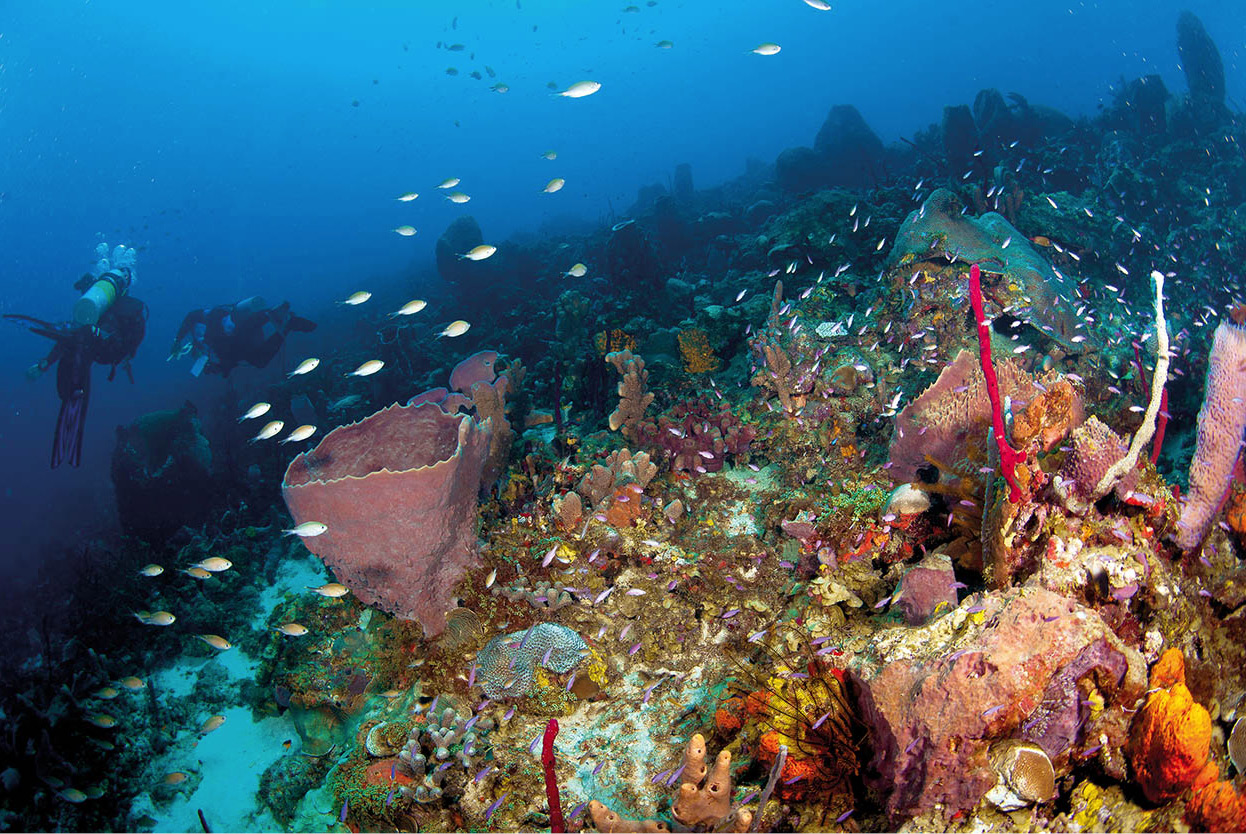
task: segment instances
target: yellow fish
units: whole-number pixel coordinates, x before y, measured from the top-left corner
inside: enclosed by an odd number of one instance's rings
[[[164,784],[172,786],[177,785],[185,781],[188,777],[187,773],[179,771],[167,773],[163,779]]]
[[[109,714],[103,713],[98,713],[87,717],[87,721],[97,727],[106,729],[115,727],[117,724],[117,719]]]
[[[320,362],[319,358],[312,357],[302,361],[288,376],[302,375],[308,373],[316,368]]]
[[[280,432],[284,426],[284,422],[280,420],[274,420],[265,425],[260,431],[250,442],[256,442],[272,438]]]
[[[372,296],[371,292],[361,290],[354,293],[346,299],[338,303],[346,305],[355,306],[362,304],[369,300]]]
[[[406,303],[396,311],[389,314],[392,317],[412,315],[421,311],[427,306],[427,302],[421,299],[416,299]]]
[[[219,651],[225,651],[233,648],[233,645],[226,639],[218,635],[212,634],[198,634],[198,638],[213,648]]]
[[[557,154],[555,150],[550,150],[541,154],[541,157],[547,160],[552,161],[557,158]]]
[[[408,192],[403,194],[396,198],[396,200],[404,202],[409,202],[415,200],[419,195],[415,192]]]
[[[372,375],[381,370],[384,366],[384,361],[373,359],[365,362],[353,371],[344,375],[346,376],[355,376],[364,377]]]
[[[459,191],[455,191],[447,195],[447,199],[456,204],[464,204],[470,201],[471,197],[467,194]]]
[[[249,419],[257,418],[267,413],[271,409],[271,404],[266,402],[258,402],[239,418],[239,423]]]
[[[193,565],[194,566],[213,573],[229,570],[233,565],[231,561],[222,557],[214,556],[205,559]]]
[[[600,90],[602,85],[595,81],[585,80],[573,84],[567,89],[556,94],[562,97],[575,98],[583,98],[594,94]]]
[[[475,247],[464,254],[457,256],[461,259],[467,259],[473,261],[482,261],[492,256],[497,251],[497,247],[487,244],[482,244]]]
[[[571,277],[580,278],[585,276],[587,272],[587,267],[582,263],[576,263],[564,274]]]
[[[461,179],[457,177],[452,177],[444,180],[436,187],[440,189],[449,189],[458,185],[461,181]]]
[[[308,629],[300,624],[296,623],[286,623],[274,629],[288,636],[295,637],[299,637],[304,636],[308,633]]]
[[[224,724],[226,720],[225,716],[217,714],[210,717],[199,727],[199,734],[205,735],[214,731]]]
[[[552,178],[543,189],[543,193],[554,193],[562,189],[565,185],[565,179],[561,178]]]
[[[177,618],[169,612],[165,611],[158,611],[152,613],[145,617],[140,618],[141,622],[148,625],[161,626],[170,626]]]
[[[316,431],[316,426],[304,424],[295,429],[285,438],[278,442],[281,444],[302,441],[312,436]]]
[[[308,587],[316,593],[328,598],[340,598],[348,593],[350,590],[340,583],[328,583],[316,588]]]
[[[111,700],[119,696],[119,691],[113,687],[109,686],[105,686],[93,693],[93,697],[105,700]]]
[[[202,580],[210,577],[211,573],[205,569],[195,566],[193,566],[180,571],[194,578]]]
[[[161,575],[164,571],[163,567],[154,563],[144,566],[139,572],[140,574],[147,577],[155,577]]]
[[[763,42],[751,51],[752,53],[765,56],[770,56],[778,54],[781,50],[781,48],[778,44],[770,42]]]
[[[76,804],[83,802],[88,798],[84,792],[75,788],[67,788],[58,792],[58,796],[67,801]]]
[[[438,334],[438,337],[457,337],[463,335],[470,329],[471,325],[467,322],[463,320],[456,320],[450,324]]]
[[[412,225],[402,225],[392,230],[401,236],[408,237],[413,236],[418,232]]]
[[[141,679],[134,676],[127,676],[119,681],[120,685],[125,688],[134,691],[145,689],[147,684]]]

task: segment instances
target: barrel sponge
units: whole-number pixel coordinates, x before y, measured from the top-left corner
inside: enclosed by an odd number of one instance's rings
[[[1189,493],[1179,521],[1175,541],[1184,550],[1195,549],[1205,536],[1230,484],[1246,424],[1246,329],[1223,321],[1215,332],[1206,377],[1204,400],[1198,418],[1197,446],[1189,471]]]
[[[453,607],[453,589],[468,570],[479,565],[476,535],[478,513],[477,494],[490,442],[490,421],[478,422],[470,415],[448,414],[437,404],[425,402],[415,406],[390,406],[360,421],[334,430],[314,449],[295,457],[286,472],[281,491],[295,522],[320,521],[328,527],[322,535],[303,539],[304,544],[331,567],[338,579],[366,604],[377,606],[401,618],[420,621],[426,636],[433,637],[446,628],[446,611]]]

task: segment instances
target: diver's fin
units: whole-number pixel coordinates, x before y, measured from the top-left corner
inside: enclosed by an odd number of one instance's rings
[[[51,459],[51,468],[57,468],[61,463],[66,462],[75,467],[80,466],[86,415],[89,397],[87,389],[79,389],[63,400],[58,414]]]
[[[318,325],[314,322],[296,315],[292,315],[286,327],[286,331],[305,332],[311,332],[315,330]]]

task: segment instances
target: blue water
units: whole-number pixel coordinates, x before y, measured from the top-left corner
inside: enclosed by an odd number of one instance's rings
[[[140,247],[138,294],[151,308],[148,336],[134,363],[135,382],[106,383],[97,367],[82,468],[48,471],[47,459],[57,402],[51,375],[29,384],[21,372],[47,350],[44,341],[13,326],[0,327],[0,458],[6,462],[0,514],[6,575],[26,577],[41,558],[115,527],[107,472],[114,426],[190,399],[205,406],[226,391],[220,378],[194,379],[164,356],[184,312],[260,293],[323,323],[266,370],[241,369],[232,379],[239,398],[310,353],[328,354],[350,331],[335,301],[362,287],[400,304],[432,280],[432,244],[454,216],[471,212],[494,243],[522,233],[575,231],[622,214],[642,185],[667,181],[676,163],[690,162],[699,189],[739,175],[750,157],[770,163],[783,148],[810,143],[831,105],[853,103],[887,144],[938,121],[945,104],[966,103],[985,85],[1015,91],[1074,116],[1093,115],[1117,78],[1159,72],[1173,91],[1184,91],[1172,33],[1179,9],[1196,11],[1223,51],[1230,100],[1246,98],[1246,19],[1237,0],[998,3],[987,9],[960,2],[835,2],[833,12],[815,11],[799,0],[639,1],[637,13],[618,2],[204,2],[10,0],[0,23],[0,311],[66,319],[75,296],[70,284],[86,269],[99,239]],[[600,93],[578,101],[552,96],[547,81],[563,87],[586,78],[602,82]],[[461,177],[472,203],[452,205],[433,186],[449,175]],[[456,298],[429,320],[471,319],[475,298]],[[511,90],[501,95],[467,74],[489,65]],[[458,347],[507,346],[505,333],[476,332]],[[762,40],[781,43],[782,54],[766,58],[748,52]],[[537,193],[552,175],[568,181],[557,195]],[[408,222],[420,231],[411,239],[390,229]],[[408,205],[393,198],[410,189],[422,196]],[[556,163],[538,157],[549,148],[559,153]]]

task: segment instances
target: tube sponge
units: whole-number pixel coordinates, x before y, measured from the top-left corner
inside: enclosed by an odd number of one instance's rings
[[[1177,525],[1176,544],[1184,550],[1195,549],[1205,536],[1230,484],[1246,424],[1246,329],[1223,321],[1215,331],[1206,377],[1204,400],[1198,418],[1197,447],[1189,470],[1189,493]]]

